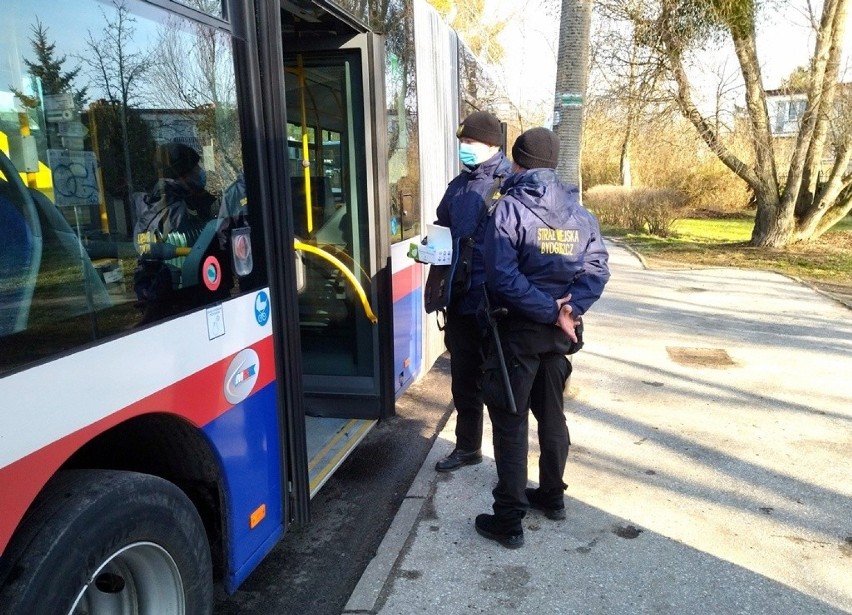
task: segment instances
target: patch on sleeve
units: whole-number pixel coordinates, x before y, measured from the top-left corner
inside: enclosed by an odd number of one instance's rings
[[[572,256],[576,254],[577,248],[579,241],[579,229],[554,229],[547,227],[537,228],[537,241],[542,255],[561,255]]]

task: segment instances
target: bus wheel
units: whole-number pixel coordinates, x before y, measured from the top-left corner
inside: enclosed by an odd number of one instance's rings
[[[211,557],[203,524],[191,501],[172,483],[151,475],[103,470],[78,470],[58,473],[36,502],[4,555],[0,571],[0,578],[7,580],[0,588],[0,603],[8,613],[89,615],[137,613],[141,615],[202,614],[212,613],[213,594]]]

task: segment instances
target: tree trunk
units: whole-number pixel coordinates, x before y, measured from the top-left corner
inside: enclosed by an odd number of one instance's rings
[[[557,173],[564,182],[579,186],[582,193],[581,170],[581,153],[582,133],[589,59],[589,46],[592,0],[562,0],[557,68],[554,117],[554,130],[559,137],[561,146],[560,157]]]
[[[620,171],[621,185],[626,188],[632,187],[632,179],[630,159],[630,144],[632,139],[633,125],[633,117],[631,113],[628,113],[627,124],[622,142],[620,157]]]
[[[837,4],[832,22],[827,21],[830,16],[824,15],[822,25],[825,32],[827,51],[825,77],[819,97],[819,108],[815,110],[815,124],[814,133],[808,149],[803,169],[802,183],[795,206],[795,212],[797,220],[797,236],[802,239],[810,239],[810,233],[817,228],[819,220],[813,220],[822,216],[839,192],[840,178],[845,171],[848,160],[847,152],[834,152],[838,161],[846,155],[846,161],[842,166],[834,165],[827,182],[822,176],[823,159],[834,109],[842,50],[848,13],[848,0],[843,0]],[[829,184],[820,190],[821,181]]]
[[[636,55],[635,34],[631,41],[629,71],[628,82],[629,102],[626,114],[626,122],[620,156],[620,173],[621,185],[626,188],[632,188],[632,180],[630,154],[630,146],[635,125],[638,120],[638,112],[635,106],[638,98],[637,93],[636,62]]]
[[[796,207],[796,203],[802,189],[808,190],[803,181],[806,173],[806,163],[810,155],[814,164],[820,164],[821,160],[813,160],[814,142],[818,137],[817,128],[819,118],[824,109],[822,96],[826,88],[826,80],[830,70],[832,51],[835,41],[834,37],[838,31],[842,32],[844,27],[836,28],[836,19],[838,15],[845,15],[848,0],[826,0],[811,64],[808,98],[808,105],[802,119],[784,187],[780,215],[789,216],[790,236],[787,243],[794,239]],[[800,207],[799,214],[806,215],[806,209]],[[836,46],[833,53],[838,53]]]
[[[811,81],[808,96],[806,116],[802,119],[800,132],[804,129],[811,131],[802,169],[802,181],[797,195],[796,214],[802,216],[815,200],[822,155],[827,135],[829,120],[839,68],[839,54],[833,47],[839,39],[835,38],[838,10],[845,15],[845,0],[828,0],[824,5],[814,56],[811,59]],[[844,28],[846,24],[840,24],[840,30]]]
[[[128,109],[126,103],[119,103],[120,107],[120,121],[122,136],[122,143],[125,172],[125,179],[127,190],[128,200],[135,190],[133,182],[131,161],[130,146],[127,115]]]

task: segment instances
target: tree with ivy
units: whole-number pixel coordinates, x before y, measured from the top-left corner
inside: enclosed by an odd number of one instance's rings
[[[554,130],[560,139],[560,158],[557,172],[562,180],[581,187],[581,150],[589,66],[589,49],[592,0],[561,0],[559,40],[555,94]]]

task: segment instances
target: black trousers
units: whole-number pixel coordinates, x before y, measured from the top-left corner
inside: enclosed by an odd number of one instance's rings
[[[457,412],[456,435],[456,447],[466,451],[480,450],[482,441],[484,406],[482,396],[482,368],[484,360],[483,335],[475,315],[465,315],[452,312],[448,314],[445,332],[445,344],[450,353],[451,387],[453,402]]]
[[[495,345],[490,343],[484,368],[483,389],[492,425],[498,481],[493,491],[495,515],[505,518],[523,518],[529,505],[525,494],[528,478],[527,459],[529,447],[528,440],[528,418],[530,409],[537,420],[540,450],[539,469],[539,483],[542,490],[560,495],[567,486],[562,480],[571,441],[564,414],[564,388],[571,371],[571,364],[566,355],[571,343],[563,332],[553,325],[544,325],[523,319],[512,319],[500,323],[500,335],[513,395],[518,414],[511,414]]]

